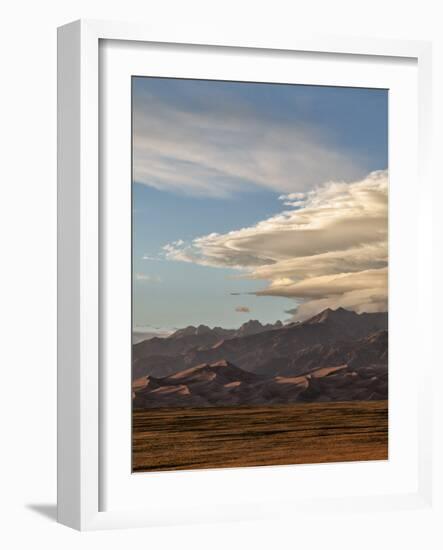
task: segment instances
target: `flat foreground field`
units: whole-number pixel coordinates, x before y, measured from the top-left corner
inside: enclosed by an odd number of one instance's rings
[[[237,407],[221,407],[194,409],[171,409],[139,410],[133,411],[133,440],[132,455],[134,472],[151,471],[274,465],[367,460],[386,460],[388,456],[388,401],[356,401],[339,403],[320,403],[277,406]]]

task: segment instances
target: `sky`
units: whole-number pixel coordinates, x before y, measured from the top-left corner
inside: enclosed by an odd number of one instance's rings
[[[133,327],[135,331],[170,331],[189,325],[236,327],[253,318],[265,322],[301,320],[328,307],[344,307],[358,311],[385,311],[387,306],[387,216],[388,164],[387,123],[388,97],[387,90],[133,77]]]

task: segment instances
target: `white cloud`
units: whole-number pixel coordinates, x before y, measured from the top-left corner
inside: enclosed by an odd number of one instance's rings
[[[253,226],[221,234],[215,233],[197,238],[188,244],[181,242],[164,246],[165,257],[171,260],[191,262],[216,267],[230,267],[240,270],[239,277],[268,281],[268,286],[256,294],[294,298],[300,304],[294,318],[302,318],[328,307],[345,307],[358,311],[382,311],[387,309],[387,274],[388,252],[387,242],[388,188],[388,178],[386,170],[370,174],[362,180],[348,184],[334,181],[302,195],[286,195],[281,198],[290,208]]]
[[[135,281],[140,282],[144,282],[159,283],[161,282],[161,278],[159,276],[136,272],[134,276]]]
[[[228,196],[239,190],[246,190],[257,186],[290,195],[303,191],[330,179],[350,180],[363,176],[365,159],[351,158],[342,151],[325,131],[303,123],[291,124],[284,121],[270,120],[237,98],[235,104],[228,102],[229,108],[222,108],[227,98],[220,98],[219,108],[208,109],[203,112],[193,112],[179,109],[176,105],[165,104],[156,97],[145,94],[136,105],[134,113],[134,180],[159,189],[198,195]]]

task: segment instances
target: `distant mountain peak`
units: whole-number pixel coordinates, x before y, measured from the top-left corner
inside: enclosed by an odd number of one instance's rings
[[[263,328],[263,325],[257,320],[252,320],[252,319],[246,322],[241,325],[240,330],[242,329],[255,328]]]
[[[197,328],[194,326],[190,325],[182,329],[179,329],[172,333],[169,337],[170,338],[175,338],[179,337],[195,335]]]
[[[334,309],[328,308],[324,310],[303,322],[304,324],[308,324],[323,323],[332,320],[332,321],[337,320],[337,321],[344,320],[350,320],[358,316],[356,312],[341,307]]]
[[[274,324],[267,324],[263,325],[260,321],[256,320],[250,320],[241,325],[241,326],[236,333],[236,336],[246,336],[256,334],[267,331],[275,329],[282,328],[284,324],[280,321],[278,321]]]
[[[367,332],[383,329],[387,329],[388,323],[388,313],[385,312],[360,313],[340,307],[336,309],[328,308],[308,319],[300,323],[301,326],[306,325],[314,325],[318,324],[323,325],[334,325],[345,328],[361,326],[367,326]]]
[[[211,331],[211,330],[208,326],[201,324],[196,328],[195,333],[196,335],[200,335],[204,334],[212,332]]]

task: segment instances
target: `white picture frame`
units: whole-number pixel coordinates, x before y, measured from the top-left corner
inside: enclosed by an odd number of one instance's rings
[[[187,35],[186,30],[169,34],[142,25],[93,21],[78,21],[60,28],[58,36],[58,121],[58,177],[59,185],[58,208],[59,229],[58,252],[59,303],[58,309],[58,518],[60,523],[82,530],[272,517],[282,517],[302,508],[276,491],[256,497],[251,493],[247,510],[226,499],[218,503],[187,507],[181,502],[173,509],[165,506],[131,504],[131,491],[116,493],[110,510],[103,502],[103,485],[115,471],[106,463],[104,454],[109,451],[105,419],[107,412],[103,384],[103,355],[101,347],[103,326],[103,309],[108,283],[103,285],[103,234],[108,228],[101,220],[104,209],[111,208],[108,200],[105,205],[100,171],[102,148],[99,120],[103,107],[100,102],[101,43],[109,41],[130,46],[141,43],[175,45],[176,50],[193,45],[211,55],[207,48],[219,48],[233,56],[247,55],[253,52],[272,52],[283,56],[291,52],[302,52],[317,55],[329,54],[353,60],[389,59],[392,64],[409,58],[416,65],[418,88],[418,141],[417,160],[419,183],[423,193],[417,225],[411,230],[418,243],[430,242],[431,230],[427,210],[432,188],[430,176],[431,105],[430,90],[431,66],[431,48],[430,43],[350,38],[303,36],[272,38],[223,36]],[[412,483],[388,492],[335,493],[332,485],[327,497],[316,491],[303,497],[303,514],[331,507],[344,512],[357,509],[366,512],[407,508],[432,511],[433,486],[431,432],[432,402],[429,394],[432,360],[431,337],[422,331],[419,344],[427,344],[422,383],[417,388],[417,407],[413,412],[418,431],[416,438],[417,455],[407,468],[419,469]],[[223,485],[229,477],[235,476],[252,485],[265,476],[270,485],[292,483],[290,467],[271,470],[255,469],[211,472],[200,485],[215,482]],[[427,315],[432,289],[422,282],[430,277],[432,249],[419,245],[417,249],[417,289],[413,299],[420,315]],[[174,486],[185,488],[191,473],[182,472],[154,477],[157,488],[166,484],[170,492]],[[338,465],[330,470],[297,469],[299,479],[316,474],[340,476],[350,465]],[[139,478],[132,476],[131,485],[146,483]],[[356,479],[362,474],[356,471],[350,476]],[[106,392],[115,391],[108,384]]]

